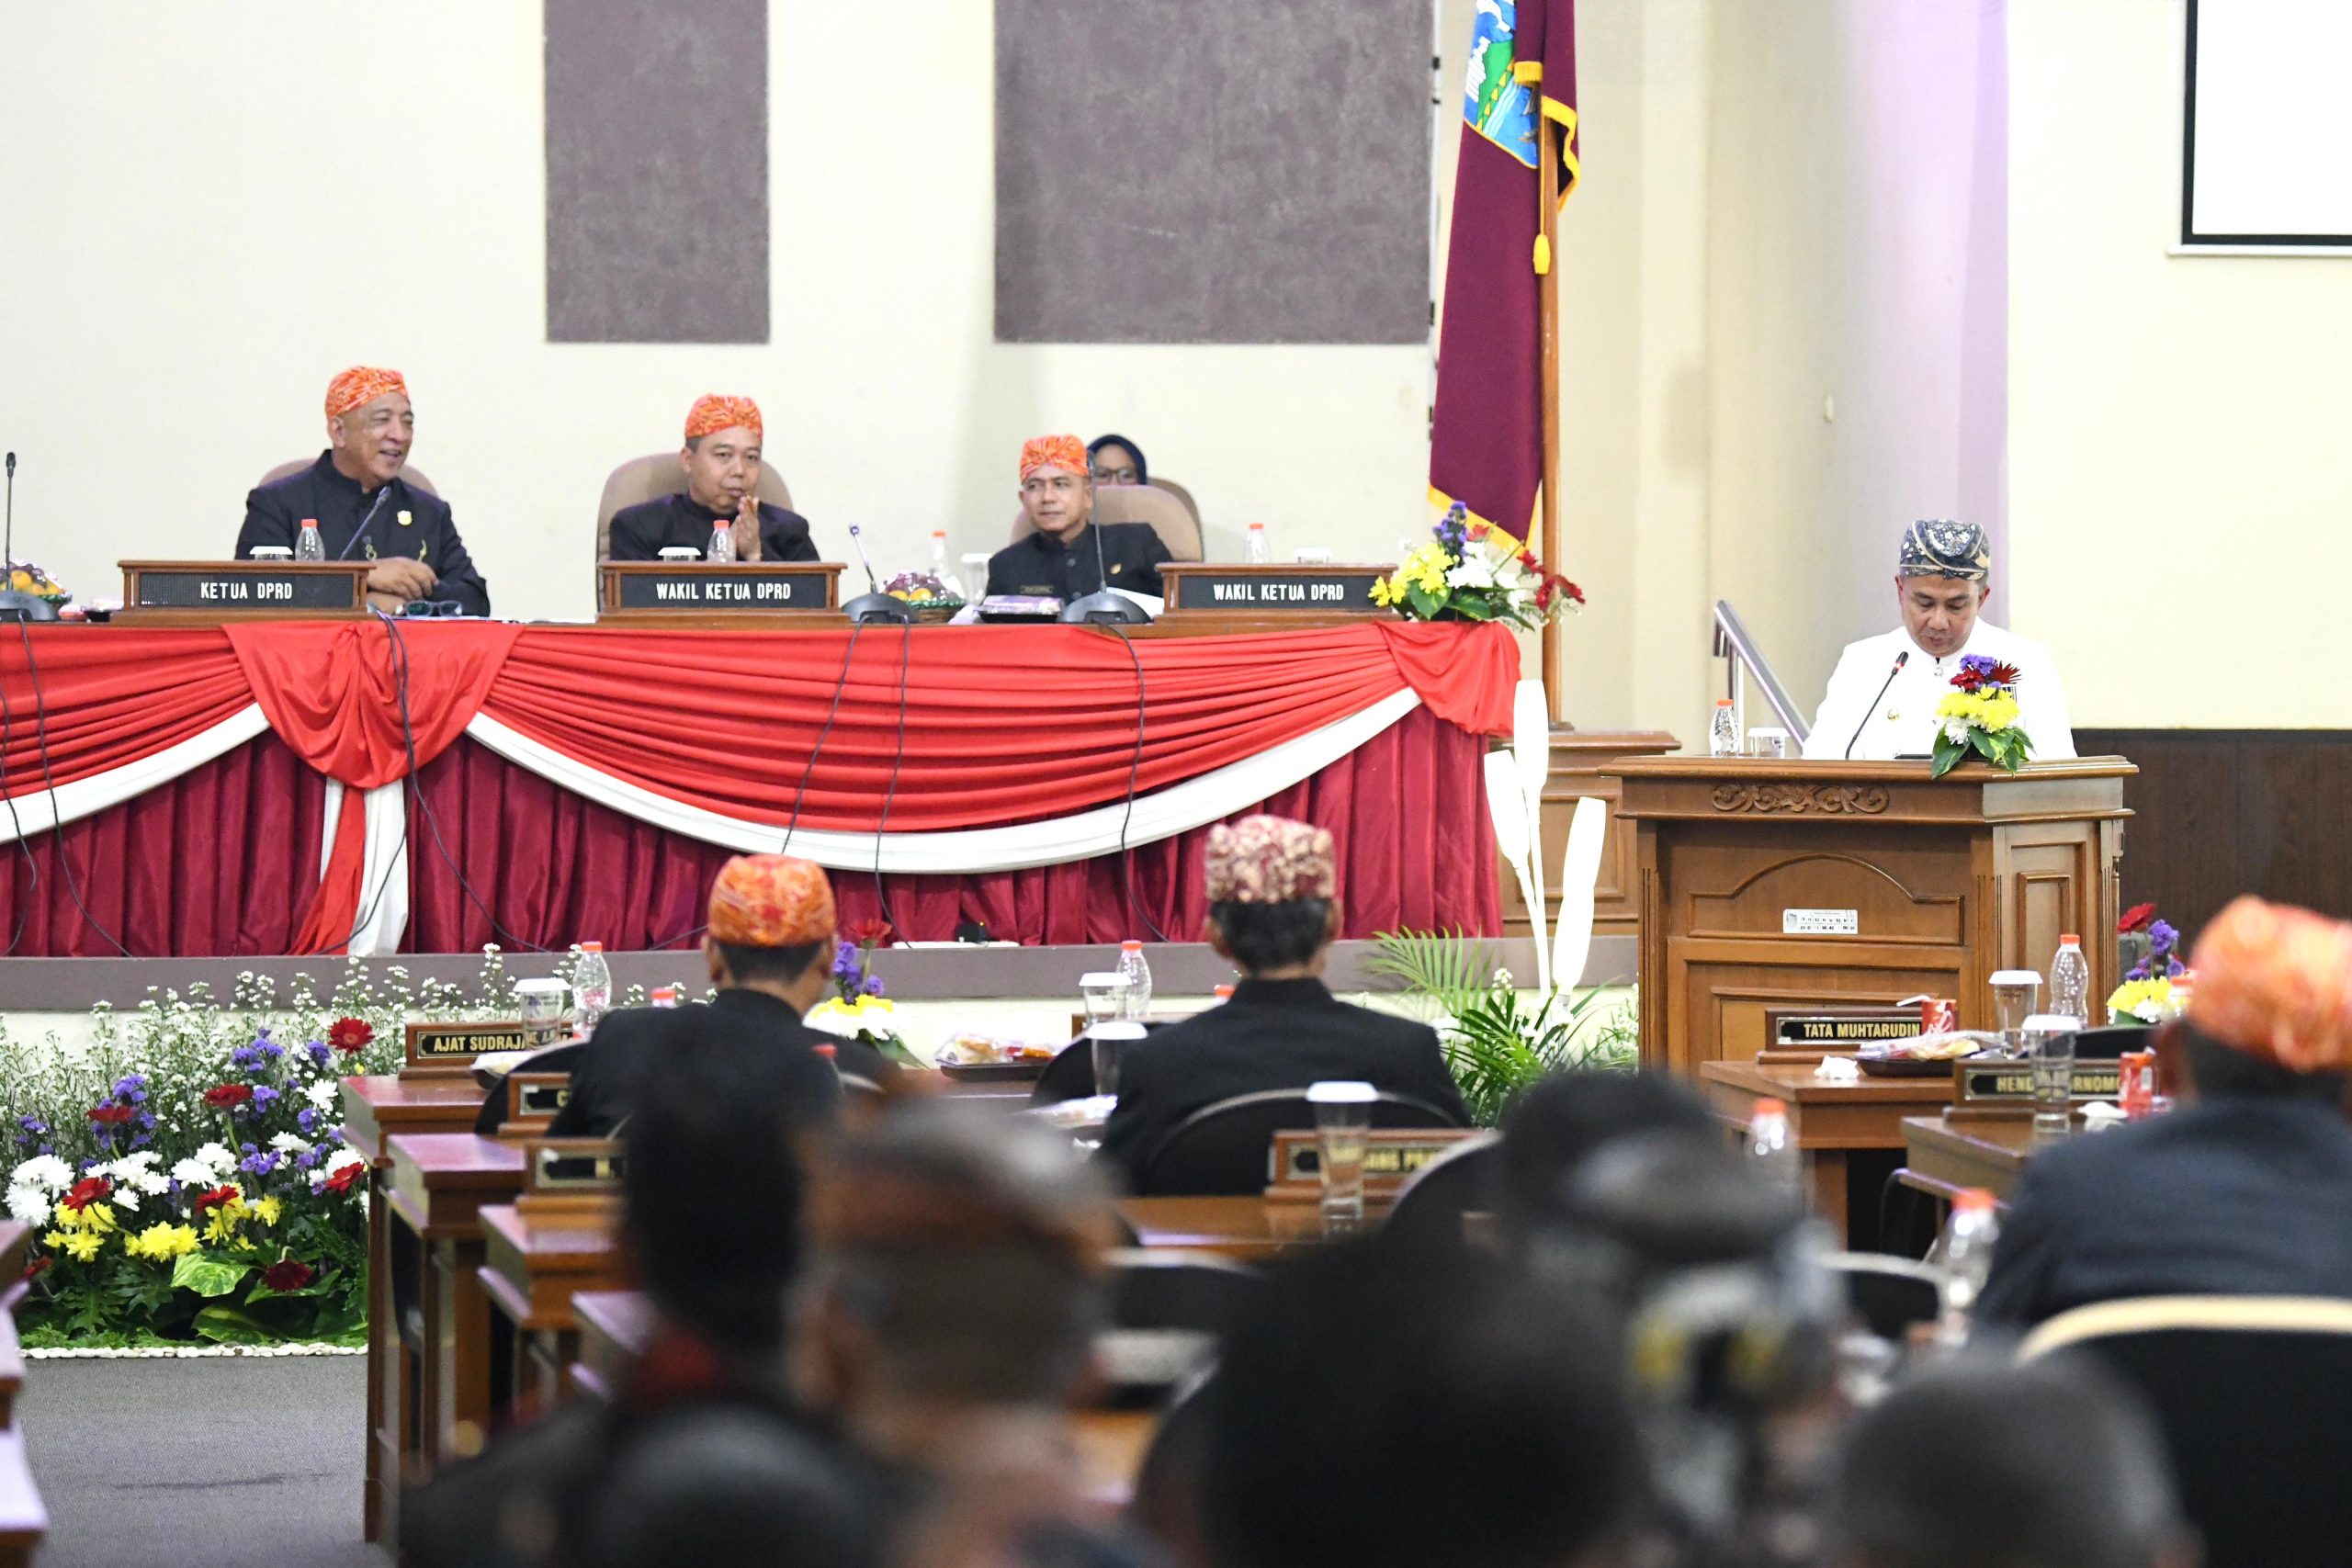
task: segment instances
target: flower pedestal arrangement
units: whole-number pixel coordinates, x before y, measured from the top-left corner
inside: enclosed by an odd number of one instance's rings
[[[1431,539],[1407,556],[1393,574],[1375,582],[1371,592],[1374,603],[1414,620],[1504,621],[1532,631],[1583,606],[1584,595],[1575,583],[1549,570],[1525,544],[1489,524],[1468,519],[1465,507],[1456,502],[1434,527]]]
[[[2134,906],[2118,922],[2120,953],[2132,960],[2122,981],[2106,1000],[2110,1025],[2159,1025],[2186,1013],[2195,976],[2177,956],[2180,935],[2173,926],[2155,916],[2154,903]]]
[[[848,938],[838,942],[830,977],[836,993],[810,1009],[804,1021],[809,1027],[846,1039],[865,1041],[899,1066],[925,1067],[906,1045],[897,1021],[895,1005],[888,999],[882,981],[870,972],[873,947],[889,942],[891,931],[885,921],[864,921],[850,929]]]
[[[1930,776],[1941,778],[1962,761],[1973,756],[2014,774],[2030,757],[2031,739],[2018,724],[2019,707],[2014,694],[2018,672],[2015,667],[1979,655],[1963,656],[1960,670],[1950,681],[1953,691],[1940,701],[1937,710],[1939,726],[1933,750]]]

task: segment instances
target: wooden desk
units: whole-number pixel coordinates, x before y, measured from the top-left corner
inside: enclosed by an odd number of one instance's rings
[[[2064,1136],[2036,1135],[2028,1114],[2003,1115],[1947,1112],[1940,1115],[1906,1118],[1901,1125],[1906,1153],[1905,1185],[1947,1201],[1962,1190],[1981,1187],[2003,1201],[2037,1150],[2064,1140]]]
[[[1132,1198],[1122,1201],[1117,1208],[1142,1247],[1207,1251],[1244,1260],[1261,1260],[1318,1245],[1324,1238],[1317,1203],[1272,1203],[1255,1196]],[[1376,1224],[1384,1211],[1377,1206],[1367,1204],[1367,1226]]]
[[[390,1163],[383,1146],[386,1138],[398,1133],[457,1133],[471,1128],[483,1092],[464,1077],[407,1080],[392,1076],[366,1076],[343,1079],[343,1104],[346,1143],[369,1161],[368,1212],[369,1312],[368,1348],[368,1441],[363,1492],[363,1538],[371,1541],[382,1538],[394,1516],[400,1483],[397,1464],[387,1467],[377,1436],[394,1427],[384,1402],[387,1391],[400,1386],[397,1314],[392,1302],[393,1264],[385,1179]]]
[[[386,1140],[392,1165],[386,1182],[388,1247],[393,1265],[392,1303],[400,1340],[380,1397],[388,1416],[373,1439],[385,1447],[379,1473],[389,1482],[421,1483],[444,1462],[479,1451],[489,1432],[489,1306],[478,1276],[483,1255],[481,1210],[514,1196],[526,1179],[521,1148],[470,1134],[401,1134]]]
[[[564,1371],[580,1359],[575,1298],[579,1292],[609,1292],[628,1281],[616,1234],[618,1203],[603,1207],[530,1212],[509,1203],[484,1208],[481,1214],[486,1258],[480,1272],[483,1289],[504,1324],[506,1359],[512,1374],[505,1386],[492,1390],[492,1412],[502,1422],[527,1420],[551,1407],[563,1392]]]
[[[35,1551],[47,1532],[49,1520],[33,1482],[26,1454],[23,1431],[14,1427],[0,1430],[0,1568],[21,1568],[32,1562]]]
[[[1851,1085],[1819,1079],[1810,1066],[1761,1066],[1753,1062],[1724,1060],[1702,1063],[1699,1077],[1709,1102],[1727,1125],[1745,1131],[1758,1100],[1778,1099],[1787,1107],[1791,1133],[1806,1164],[1816,1209],[1846,1237],[1848,1230],[1848,1156],[1852,1150],[1903,1150],[1905,1121],[1951,1105],[1954,1088],[1950,1076],[1931,1078],[1863,1078]]]

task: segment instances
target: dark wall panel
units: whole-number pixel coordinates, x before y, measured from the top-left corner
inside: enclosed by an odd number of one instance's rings
[[[1008,342],[1419,343],[1429,335],[1431,0],[996,0],[996,336]]]
[[[770,335],[769,273],[767,0],[545,0],[548,338],[551,342],[642,343],[766,343]]]
[[[2230,899],[2244,891],[2352,919],[2352,733],[2339,731],[2076,730],[2075,744],[2084,755],[2120,754],[2139,764],[2140,774],[2125,783],[2125,805],[2135,813],[2126,828],[2120,885],[2126,905],[2154,900],[2165,918],[2190,936]]]

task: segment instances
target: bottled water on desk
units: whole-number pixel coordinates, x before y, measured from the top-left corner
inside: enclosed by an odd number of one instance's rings
[[[721,518],[715,523],[711,538],[706,556],[706,560],[712,563],[731,562],[736,558],[730,519]]]
[[[324,559],[323,542],[315,519],[306,518],[302,520],[294,558],[300,561],[321,561]]]
[[[932,572],[951,593],[959,598],[967,597],[961,583],[951,569],[944,530],[934,530],[932,534],[931,554]]]
[[[1251,564],[1263,564],[1271,561],[1271,548],[1264,524],[1254,521],[1247,525],[1245,560]]]
[[[2089,970],[2077,935],[2061,935],[2059,947],[2052,962],[2050,981],[2051,993],[2047,1011],[2074,1018],[2087,1024],[2093,1016],[2088,1010]]]
[[[1773,1186],[1793,1191],[1799,1187],[1801,1175],[1799,1154],[1790,1130],[1785,1104],[1775,1098],[1757,1100],[1751,1116],[1749,1154],[1760,1174]]]
[[[1954,1348],[1966,1342],[1975,1304],[1988,1279],[1999,1229],[1992,1193],[1979,1188],[1961,1191],[1954,1199],[1951,1216],[1940,1243],[1940,1313],[1936,1337],[1939,1344]]]
[[[1140,940],[1124,942],[1116,970],[1128,983],[1120,998],[1120,1018],[1139,1022],[1147,1016],[1152,995],[1152,979]]]
[[[1729,698],[1717,699],[1710,727],[1709,745],[1711,757],[1736,756],[1740,753],[1740,738],[1733,704]]]
[[[600,942],[582,942],[581,953],[573,967],[572,987],[575,1002],[575,1029],[582,1039],[593,1034],[599,1021],[609,1011],[612,979]]]

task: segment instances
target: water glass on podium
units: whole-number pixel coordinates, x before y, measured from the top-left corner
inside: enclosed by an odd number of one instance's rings
[[[1126,976],[1114,971],[1098,971],[1082,974],[1080,982],[1084,1013],[1090,1032],[1095,1026],[1120,1017],[1128,984]]]
[[[514,987],[523,1034],[535,1051],[554,1044],[564,1036],[564,1018],[569,987],[563,980],[550,977],[518,980]]]
[[[1141,1023],[1114,1020],[1092,1024],[1088,1032],[1096,1095],[1115,1098],[1125,1053],[1128,1046],[1146,1038],[1147,1031]]]
[[[2034,1014],[2042,980],[2038,972],[2013,968],[1994,973],[1989,981],[1996,1010],[1997,1028],[2003,1039],[2004,1048],[2012,1055],[2022,1054],[2022,1031],[2026,1020]]]
[[[2082,1027],[2081,1020],[2061,1014],[2037,1014],[2025,1020],[2021,1032],[2031,1058],[2033,1087],[2033,1130],[2036,1134],[2064,1134],[2071,1130],[2075,1035]]]
[[[1308,1100],[1316,1117],[1321,1190],[1321,1219],[1325,1234],[1341,1234],[1362,1228],[1364,1216],[1364,1162],[1373,1107],[1378,1096],[1372,1084],[1349,1079],[1316,1082],[1308,1089]]]

